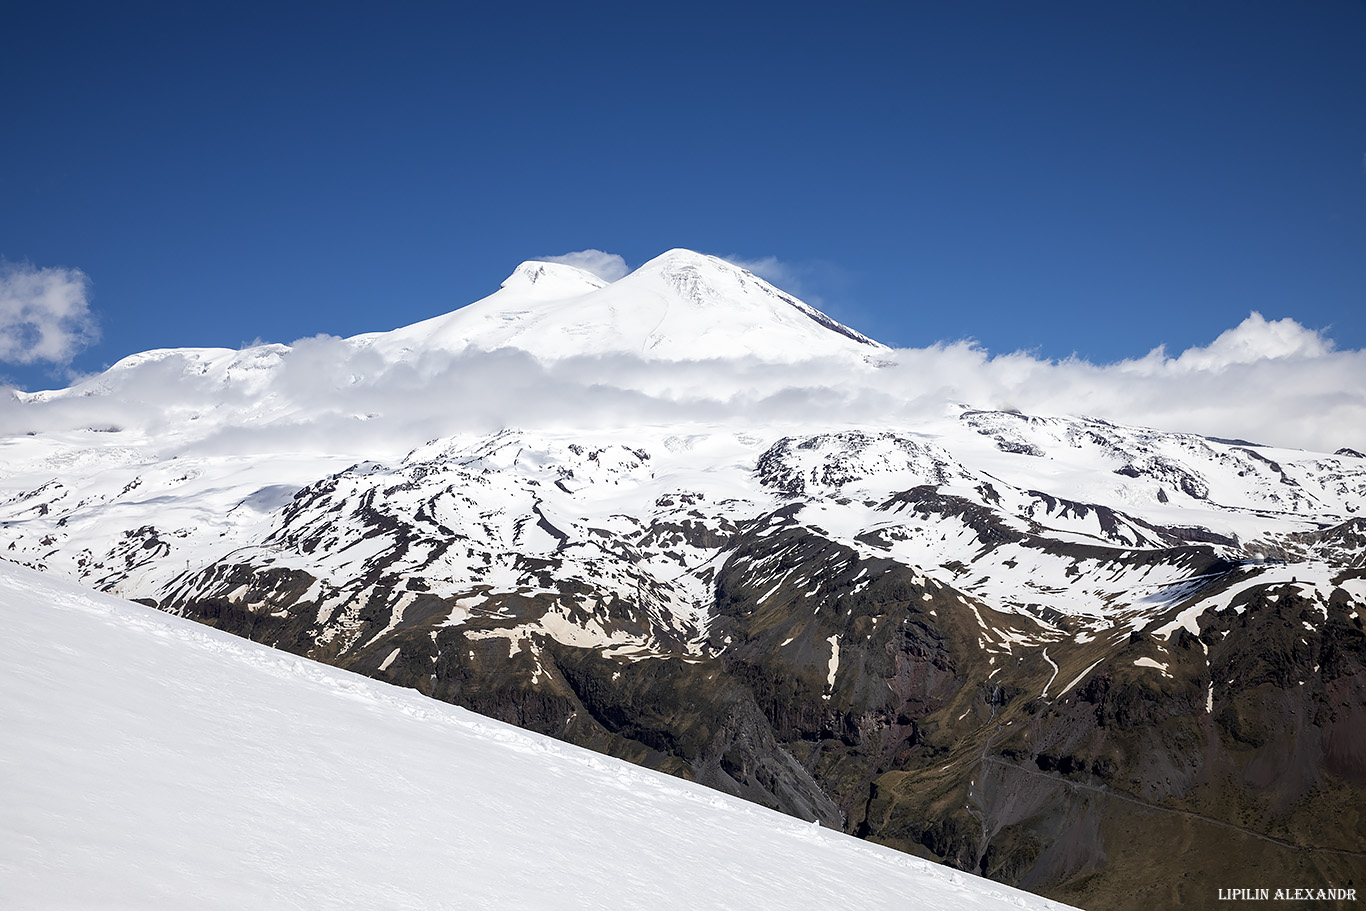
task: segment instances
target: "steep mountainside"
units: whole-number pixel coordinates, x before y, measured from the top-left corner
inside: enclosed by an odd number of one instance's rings
[[[0,669],[0,759],[6,789],[0,823],[0,871],[6,907],[184,909],[187,895],[201,908],[598,909],[648,902],[660,911],[703,908],[778,911],[809,904],[877,909],[1065,909],[1054,903],[791,819],[693,785],[506,726],[403,690],[298,658],[0,562],[0,616],[10,653]]]
[[[72,389],[27,396],[0,450],[0,555],[231,631],[921,855],[1093,909],[1212,905],[1218,887],[1278,882],[1333,887],[1362,882],[1366,868],[1366,460],[1114,424],[1098,418],[1030,415],[951,404],[915,426],[850,425],[823,417],[753,422],[741,402],[732,421],[661,419],[640,406],[639,390],[727,380],[780,384],[816,360],[856,377],[878,371],[883,348],[741,270],[712,258],[674,250],[611,285],[570,267],[528,263],[486,300],[415,326],[312,349],[304,343],[234,352],[166,351],[137,356]],[[428,423],[367,432],[392,415],[477,409],[479,402],[451,394],[466,373],[515,386],[521,372],[570,359],[596,366],[613,424],[564,414],[542,425],[411,438]],[[421,400],[379,399],[367,370],[402,379]],[[320,401],[343,418],[353,433],[315,422]]]

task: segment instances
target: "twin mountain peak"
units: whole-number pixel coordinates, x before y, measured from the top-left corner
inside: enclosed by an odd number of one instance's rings
[[[778,364],[812,358],[864,358],[886,348],[744,269],[719,258],[677,248],[657,257],[613,283],[569,264],[534,261],[521,263],[494,294],[453,312],[390,332],[371,336],[371,344],[385,353],[426,348],[493,350],[515,347],[547,360],[579,355],[631,355],[651,360],[673,361],[747,357]]]
[[[745,269],[714,256],[674,248],[612,283],[589,271],[564,263],[528,261],[518,266],[493,294],[459,309],[394,330],[360,334],[344,340],[353,353],[377,355],[380,362],[391,365],[420,359],[425,355],[447,356],[465,351],[521,350],[546,363],[568,358],[616,356],[655,362],[705,361],[722,359],[784,364],[820,359],[860,366],[881,364],[888,348],[837,321]],[[248,373],[259,383],[290,355],[291,345],[265,344],[238,350],[218,348],[157,349],[124,357],[104,374],[55,392],[16,393],[20,400],[45,400],[73,395],[104,394],[121,385],[132,371],[158,365],[184,364],[183,377],[221,383]]]

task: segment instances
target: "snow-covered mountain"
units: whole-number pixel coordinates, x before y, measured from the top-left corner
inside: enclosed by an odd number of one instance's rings
[[[518,729],[386,684],[371,681],[8,564],[0,564],[0,613],[10,656],[0,667],[0,772],[4,784],[0,822],[0,871],[6,908],[206,908],[577,909],[648,905],[661,909],[785,909],[807,905],[897,909],[1062,909],[1055,903],[780,815],[714,791]]]
[[[1362,805],[1366,731],[1366,460],[1354,452],[1313,453],[1067,415],[1031,415],[949,402],[923,409],[914,424],[841,417],[842,403],[884,396],[888,350],[731,264],[687,251],[670,251],[613,284],[561,264],[525,263],[488,299],[393,332],[228,351],[171,349],[134,356],[67,390],[22,395],[0,412],[0,554],[21,563],[792,813],[1087,907],[1137,907],[1172,898],[1203,904],[1205,884],[1249,860],[1281,877],[1348,880],[1365,858],[1366,822],[1343,809]],[[1201,880],[1152,878],[1151,868],[1176,839]],[[818,385],[834,374],[848,385],[826,401]]]
[[[573,357],[628,355],[648,361],[703,361],[739,357],[773,364],[829,358],[849,363],[874,363],[886,347],[843,325],[747,271],[722,260],[684,250],[672,250],[652,260],[613,284],[571,265],[532,261],[521,264],[491,296],[449,313],[391,331],[362,334],[343,341],[344,355],[376,372],[402,364],[417,369],[435,357],[469,351],[519,350],[547,362]],[[292,396],[276,387],[295,357],[290,345],[268,344],[242,349],[159,349],[126,357],[100,375],[63,390],[15,394],[21,401],[38,402],[114,394],[145,395],[159,384],[178,382],[181,402],[209,395],[208,405],[220,407],[246,397],[259,409],[250,418],[273,416],[272,403],[287,414]]]
[[[841,324],[749,272],[720,259],[683,250],[671,250],[610,285],[585,270],[564,264],[532,262],[521,264],[493,295],[459,310],[402,329],[355,339],[390,357],[433,346],[456,350],[468,346],[482,350],[517,348],[550,360],[575,355],[626,353],[659,360],[701,360],[742,356],[775,362],[798,361],[816,356],[871,357],[885,347]]]

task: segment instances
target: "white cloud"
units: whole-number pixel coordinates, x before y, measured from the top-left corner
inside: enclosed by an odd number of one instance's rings
[[[1296,347],[1270,346],[1258,352],[1239,345],[1214,344],[1190,349],[1173,359],[1158,351],[1142,359],[1099,365],[1076,359],[1049,362],[1024,353],[995,356],[967,344],[895,352],[901,376],[938,381],[938,392],[949,399],[987,408],[1013,407],[1040,415],[1089,415],[1123,423],[1221,437],[1247,439],[1272,445],[1333,451],[1343,445],[1359,449],[1366,443],[1366,351],[1336,351],[1323,339],[1317,348],[1303,336]]]
[[[567,264],[588,271],[610,283],[625,276],[629,271],[623,256],[594,249],[587,249],[559,255],[539,257],[539,261]]]
[[[798,279],[797,270],[790,265],[781,261],[775,256],[762,257],[758,259],[750,259],[734,255],[728,255],[721,258],[754,274],[777,286],[786,288]]]
[[[98,329],[88,303],[89,280],[79,269],[37,268],[29,264],[6,264],[0,265],[0,361],[23,364],[44,362],[66,364],[81,350],[98,339]]]
[[[822,260],[810,260],[795,262],[770,255],[752,259],[734,253],[718,257],[748,271],[786,292],[817,308],[825,311],[831,317],[853,328],[868,322],[870,314],[858,310],[848,299],[848,294],[838,290],[851,285],[851,274],[836,264]],[[840,300],[831,300],[827,295],[833,295]]]
[[[1328,339],[1290,320],[1268,321],[1255,314],[1208,345],[1170,357],[1158,350],[1141,359],[1099,365],[1073,358],[1055,362],[1020,352],[996,355],[968,342],[878,353],[882,367],[827,360],[775,365],[747,359],[683,362],[647,361],[635,356],[571,357],[546,364],[517,349],[413,352],[393,363],[365,344],[327,336],[305,339],[268,356],[249,350],[233,353],[238,380],[225,382],[221,371],[204,371],[190,354],[153,360],[89,381],[90,396],[68,396],[45,402],[0,401],[0,434],[114,424],[176,434],[198,451],[248,453],[312,450],[354,453],[360,458],[383,458],[434,438],[506,428],[603,428],[700,423],[793,432],[873,425],[908,430],[942,418],[957,402],[977,408],[1015,408],[1037,415],[1090,415],[1121,423],[1331,452],[1344,445],[1366,451],[1366,351],[1336,350]],[[260,376],[255,388],[240,377]]]
[[[1265,361],[1293,358],[1315,358],[1329,354],[1335,348],[1331,340],[1289,318],[1273,321],[1268,320],[1254,310],[1241,324],[1222,333],[1208,346],[1187,348],[1177,359],[1167,359],[1164,348],[1156,349],[1146,358],[1131,363],[1135,369],[1153,368],[1180,371],[1221,371],[1235,365],[1252,364]]]
[[[783,261],[774,256],[769,256],[752,259],[732,254],[720,257],[730,263],[754,274],[789,293],[797,296],[811,305],[819,307],[824,306],[824,302],[807,287],[804,280],[811,275],[812,267]]]

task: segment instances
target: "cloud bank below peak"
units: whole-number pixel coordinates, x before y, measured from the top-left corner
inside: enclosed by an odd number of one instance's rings
[[[1268,320],[1256,312],[1209,343],[1169,356],[1162,347],[1135,359],[1100,365],[1076,357],[1052,361],[1024,351],[995,355],[971,341],[880,351],[874,361],[812,360],[781,364],[745,357],[663,362],[624,353],[572,356],[545,363],[514,347],[488,351],[414,348],[396,361],[352,340],[320,335],[285,346],[238,351],[224,371],[205,370],[193,352],[170,352],[86,381],[66,393],[0,399],[0,434],[117,426],[170,434],[199,452],[252,453],[323,450],[375,457],[440,437],[505,429],[593,430],[702,424],[812,433],[852,425],[903,430],[930,429],[963,407],[1020,410],[1034,415],[1096,417],[1119,423],[1326,452],[1345,447],[1366,451],[1366,351],[1337,349],[1328,336],[1290,319]]]
[[[979,407],[1014,408],[1040,415],[1086,415],[1128,424],[1331,452],[1345,445],[1360,450],[1366,443],[1366,351],[1337,349],[1330,338],[1291,319],[1269,321],[1255,311],[1237,326],[1222,333],[1209,345],[1192,347],[1172,357],[1161,347],[1140,358],[1099,365],[1076,357],[1053,361],[1022,352],[994,356],[970,342],[895,351],[896,373],[935,383],[943,396]]]

